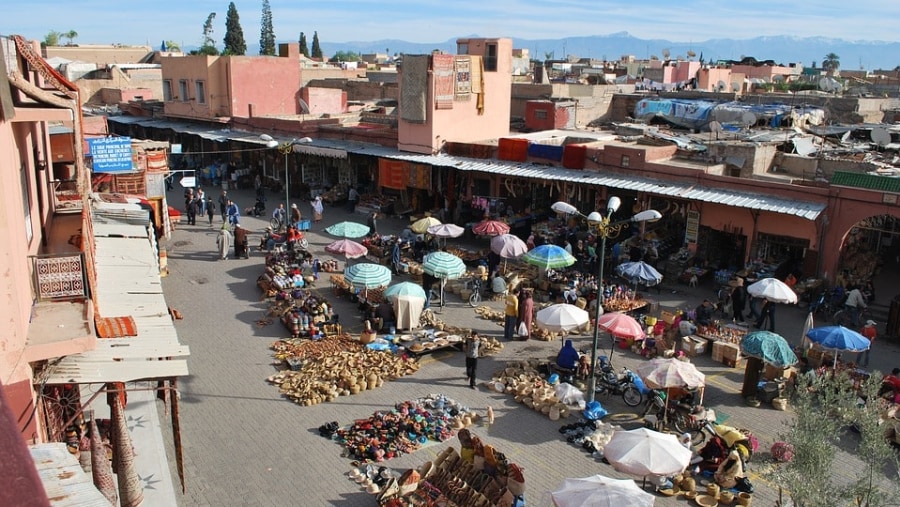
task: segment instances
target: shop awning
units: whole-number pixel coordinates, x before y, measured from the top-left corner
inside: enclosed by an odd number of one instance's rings
[[[138,335],[119,338],[98,338],[96,349],[83,353],[66,356],[49,368],[39,380],[48,383],[100,383],[169,378],[188,375],[186,356],[190,355],[189,347],[180,343],[163,294],[153,234],[149,230],[149,212],[134,204],[95,203],[93,223],[96,249],[95,258],[97,277],[97,287],[94,296],[100,317],[133,317]],[[122,206],[132,206],[125,214]],[[142,220],[137,219],[142,212]]]
[[[295,144],[293,147],[294,152],[331,158],[347,159],[347,150],[317,146],[308,144]]]

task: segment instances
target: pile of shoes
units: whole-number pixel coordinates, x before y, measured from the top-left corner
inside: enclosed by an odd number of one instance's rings
[[[559,431],[565,438],[567,442],[581,448],[591,454],[596,458],[602,457],[603,449],[610,440],[614,432],[623,428],[605,423],[599,420],[592,421],[581,419],[577,423],[560,426]]]
[[[354,465],[348,474],[348,478],[354,481],[366,490],[369,494],[381,494],[389,483],[397,484],[397,476],[395,472],[387,467],[381,466],[377,467],[371,464],[367,464],[361,471],[360,467]]]

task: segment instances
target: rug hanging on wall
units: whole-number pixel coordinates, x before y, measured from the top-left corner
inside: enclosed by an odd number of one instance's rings
[[[403,59],[402,66],[400,112],[401,119],[413,123],[425,123],[426,119],[427,85],[428,55],[406,55]]]
[[[455,72],[455,55],[445,54],[432,54],[434,79],[434,87],[435,109],[453,109],[453,104],[456,77]]]
[[[457,56],[455,61],[456,65],[456,77],[455,100],[460,101],[468,101],[471,97],[471,58],[468,56]]]

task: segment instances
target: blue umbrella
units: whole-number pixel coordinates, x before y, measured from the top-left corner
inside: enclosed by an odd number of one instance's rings
[[[660,283],[663,277],[657,270],[650,265],[642,261],[628,262],[620,264],[616,269],[619,276],[625,278],[635,284],[640,284],[648,286],[652,286]]]
[[[332,235],[347,238],[357,238],[365,236],[370,233],[370,228],[368,226],[354,222],[344,221],[333,225],[325,229],[325,231]]]
[[[780,335],[767,331],[755,331],[745,335],[740,344],[742,354],[758,358],[764,362],[778,368],[786,368],[796,363],[797,359],[796,355],[785,339]]]
[[[546,244],[537,247],[528,252],[520,259],[530,264],[535,265],[545,270],[570,266],[576,262],[576,259],[563,248],[556,245]]]
[[[841,326],[825,326],[812,329],[806,335],[809,339],[823,348],[838,351],[843,351],[860,352],[870,348],[870,341],[854,330]]]
[[[424,289],[418,284],[410,282],[403,282],[389,286],[384,293],[385,297],[404,296],[411,296],[425,298],[426,296]]]

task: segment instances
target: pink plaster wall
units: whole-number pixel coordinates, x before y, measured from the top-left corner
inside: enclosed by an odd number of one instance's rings
[[[458,43],[467,42],[469,55],[484,55],[489,44],[497,44],[497,71],[484,71],[484,114],[478,114],[476,96],[467,101],[453,101],[453,109],[437,111],[434,107],[434,83],[430,73],[428,80],[427,108],[426,123],[416,124],[400,120],[398,127],[398,150],[429,154],[438,152],[445,142],[468,142],[501,137],[509,133],[509,121],[511,102],[512,40],[507,38],[497,39],[459,39]]]
[[[731,90],[732,71],[728,68],[703,68],[697,73],[698,81],[697,88],[700,90],[713,91],[717,91],[716,88],[718,81],[723,81],[726,85],[726,92]]]
[[[672,77],[673,81],[671,82],[678,82],[687,81],[695,77],[698,69],[699,70],[701,66],[700,61],[680,61],[675,64]]]
[[[341,89],[337,89],[313,87],[305,87],[300,90],[300,97],[309,105],[311,115],[318,116],[324,114],[340,114],[347,111],[347,93]]]

